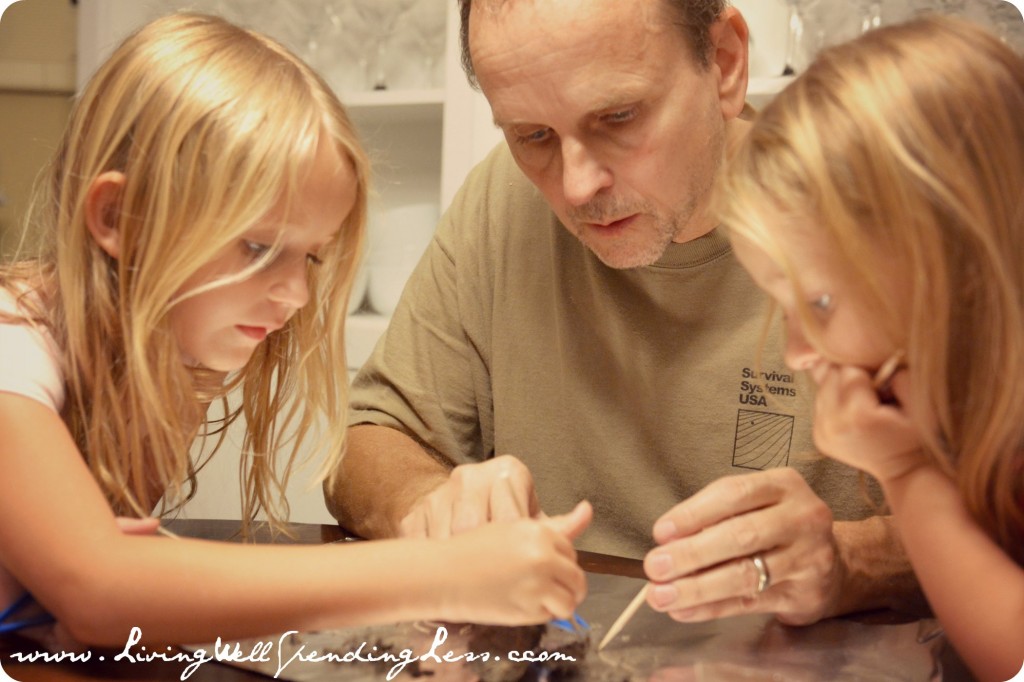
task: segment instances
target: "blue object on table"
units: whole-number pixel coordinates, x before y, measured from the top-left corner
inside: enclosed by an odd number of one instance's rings
[[[554,626],[572,633],[582,633],[590,630],[589,624],[578,614],[574,612],[570,619],[555,619],[549,622]]]
[[[0,613],[0,635],[17,631],[26,628],[55,622],[54,616],[44,612],[19,620],[11,620],[18,612],[36,603],[31,594],[27,592]]]

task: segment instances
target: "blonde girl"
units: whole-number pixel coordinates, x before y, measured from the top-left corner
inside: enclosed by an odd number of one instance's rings
[[[760,285],[777,300],[788,320],[787,360],[795,369],[808,369],[818,385],[814,432],[820,451],[872,474],[881,484],[924,591],[953,644],[980,679],[1008,680],[1024,663],[1024,161],[1024,60],[994,37],[965,22],[935,17],[876,31],[827,52],[764,110],[727,172],[720,197],[721,212],[733,235],[737,255]]]
[[[247,425],[241,468],[247,521],[261,509],[279,526],[287,509],[279,501],[296,453],[305,444],[326,457],[325,471],[333,470],[343,450],[346,403],[343,321],[365,220],[368,164],[342,105],[314,72],[275,42],[210,16],[182,14],[158,19],[127,39],[95,75],[77,101],[31,225],[47,237],[41,257],[0,269],[0,601],[6,629],[30,628],[46,616],[23,606],[29,593],[76,641],[121,646],[135,625],[148,641],[177,642],[420,618],[510,623],[536,622],[570,614],[586,590],[570,541],[590,520],[586,504],[567,517],[497,526],[446,541],[395,541],[321,547],[231,545],[122,533],[114,517],[143,517],[181,505],[196,481],[189,450],[194,438],[214,435],[240,416]],[[207,407],[230,394],[242,396],[223,421],[208,422]]]

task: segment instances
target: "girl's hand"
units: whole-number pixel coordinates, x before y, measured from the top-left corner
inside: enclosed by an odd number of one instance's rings
[[[443,541],[451,553],[451,565],[456,567],[448,577],[451,590],[442,606],[446,620],[485,624],[522,625],[546,622],[554,618],[568,618],[586,595],[586,581],[584,573],[577,563],[572,541],[582,533],[590,523],[593,511],[589,503],[581,502],[571,513],[560,516],[492,523]]]
[[[160,519],[153,517],[138,518],[126,517],[116,517],[115,520],[120,531],[126,535],[155,535],[160,524]]]
[[[818,388],[815,404],[813,430],[815,445],[826,455],[867,472],[884,484],[929,461],[922,449],[922,439],[909,415],[913,408],[907,402],[909,395],[909,370],[902,370],[892,378],[891,388],[899,403],[895,405],[882,404],[872,384],[872,377],[862,368],[821,362],[811,368],[810,373]]]

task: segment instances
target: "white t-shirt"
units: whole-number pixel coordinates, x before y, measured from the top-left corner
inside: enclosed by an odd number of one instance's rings
[[[22,395],[33,399],[60,413],[65,399],[64,379],[58,347],[51,335],[43,328],[34,326],[27,322],[10,322],[0,315],[0,391]],[[0,313],[17,314],[19,310],[12,295],[5,291],[0,291]]]

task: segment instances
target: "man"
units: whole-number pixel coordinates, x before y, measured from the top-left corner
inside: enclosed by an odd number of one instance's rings
[[[687,621],[755,611],[774,613],[787,623],[809,623],[828,615],[867,607],[893,606],[913,591],[909,570],[887,520],[871,515],[852,470],[810,457],[810,388],[783,366],[778,324],[758,362],[766,302],[737,263],[709,208],[715,176],[729,145],[742,138],[747,72],[747,28],[740,14],[720,0],[460,0],[465,63],[484,93],[509,145],[496,150],[474,171],[448,211],[374,354],[355,382],[348,449],[338,485],[327,493],[329,507],[342,524],[365,535],[446,535],[505,518],[565,510],[582,497],[594,503],[595,520],[580,544],[585,549],[645,558],[652,607]]]

